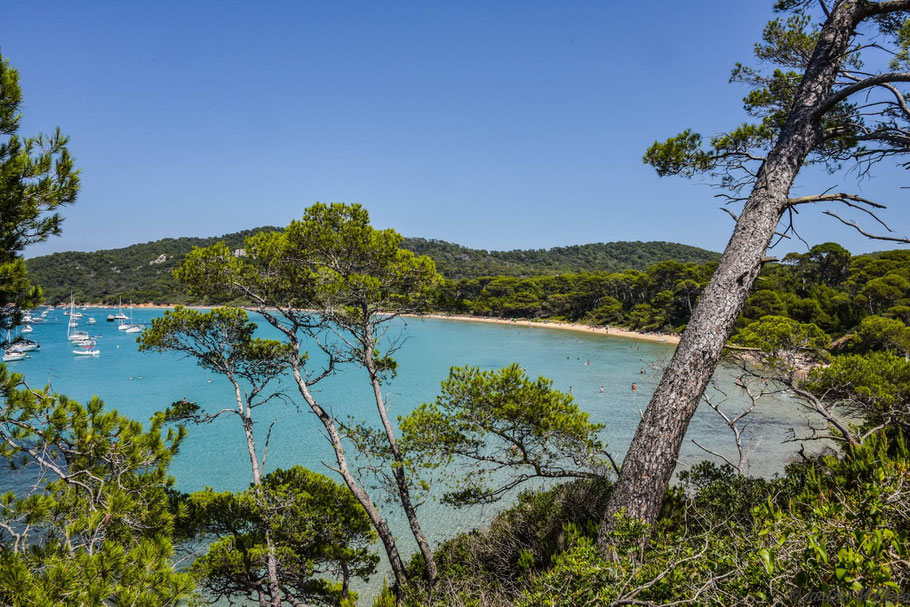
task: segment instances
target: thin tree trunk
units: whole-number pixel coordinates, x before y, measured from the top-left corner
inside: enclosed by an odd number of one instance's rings
[[[281,598],[280,587],[278,579],[277,557],[276,559],[274,544],[271,537],[271,532],[267,532],[265,537],[267,550],[267,568],[269,580],[269,589],[272,599],[272,607],[281,607]]]
[[[405,569],[392,532],[367,493],[357,482],[350,470],[347,461],[342,440],[333,419],[318,403],[313,396],[300,372],[299,364],[292,359],[291,368],[300,393],[311,409],[324,426],[331,444],[335,453],[338,470],[347,486],[366,512],[383,544],[392,569],[395,582],[397,588],[402,588],[406,579]],[[295,351],[299,351],[299,343],[291,341]]]
[[[233,385],[239,413],[243,423],[254,486],[261,487],[261,471],[258,458],[253,431],[253,423],[249,406],[238,383],[232,374],[228,376]],[[281,607],[281,599],[277,563],[274,546],[271,537],[271,533],[266,533],[267,565],[269,592],[271,599],[271,607]]]
[[[863,17],[866,3],[842,1],[836,4],[822,31],[805,73],[787,122],[762,167],[717,269],[697,304],[679,345],[639,425],[622,466],[621,473],[612,493],[600,528],[599,541],[602,550],[607,550],[616,514],[622,513],[651,524],[657,519],[689,423],[715,369],[724,345],[761,269],[763,257],[787,204],[789,191],[794,179],[818,139],[816,110],[830,92],[854,30]]]
[[[342,576],[342,580],[341,599],[343,600],[349,598],[350,570],[348,565],[345,561],[341,564]]]
[[[432,550],[420,526],[416,511],[411,498],[406,476],[405,463],[395,437],[394,430],[389,420],[377,371],[373,362],[374,347],[368,319],[365,326],[364,363],[369,374],[379,415],[395,462],[392,466],[392,472],[395,479],[398,493],[411,530],[425,561],[428,580],[431,585],[435,584],[438,574],[437,568]]]

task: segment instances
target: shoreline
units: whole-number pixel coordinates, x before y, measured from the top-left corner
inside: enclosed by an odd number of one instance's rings
[[[602,328],[584,324],[544,320],[538,321],[505,319],[464,315],[459,315],[436,313],[422,315],[403,315],[409,318],[428,318],[444,320],[467,322],[475,322],[537,328],[565,330],[579,332],[607,337],[615,337],[675,345],[679,344],[680,336],[672,334],[644,333],[613,327]]]
[[[585,324],[560,321],[544,320],[509,319],[477,316],[439,313],[422,314],[404,314],[403,317],[416,319],[427,318],[441,320],[495,324],[536,328],[551,329],[579,332],[607,337],[614,337],[674,345],[678,345],[681,336],[675,334],[645,333],[609,326],[605,329]],[[178,304],[162,304],[143,303],[133,304],[133,308],[150,309],[173,309]],[[212,306],[190,305],[186,307],[211,310]],[[106,309],[112,308],[98,304],[89,304],[89,307],[95,307]]]

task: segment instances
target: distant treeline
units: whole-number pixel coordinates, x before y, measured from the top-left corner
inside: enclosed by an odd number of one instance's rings
[[[180,289],[171,273],[192,249],[223,242],[237,254],[243,254],[244,239],[258,232],[277,230],[271,227],[261,228],[210,238],[172,238],[116,249],[93,252],[66,252],[28,259],[27,264],[32,281],[43,288],[47,304],[68,301],[72,292],[77,302],[104,302],[115,305],[120,297],[125,301],[159,303],[201,303]],[[518,250],[503,252],[471,249],[439,240],[407,238],[403,247],[431,257],[442,275],[451,280],[502,275],[525,277],[552,275],[580,271],[613,272],[630,268],[642,270],[655,263],[668,260],[701,264],[719,259],[719,254],[695,247],[668,242],[618,242],[582,245],[541,250]]]
[[[439,240],[405,239],[403,247],[432,257],[445,279],[434,302],[438,311],[504,318],[541,318],[623,326],[642,331],[682,331],[698,298],[716,268],[717,253],[684,245],[662,242],[620,242],[536,250],[500,252],[477,251]],[[740,326],[769,315],[785,316],[806,323],[813,323],[835,338],[849,332],[867,315],[889,316],[910,322],[910,250],[896,250],[855,256],[838,244],[828,243],[815,246],[807,254],[788,254],[781,262],[766,264],[740,319]],[[214,238],[175,238],[93,253],[59,253],[27,260],[31,280],[42,286],[47,303],[67,302],[72,292],[77,302],[103,302],[114,304],[122,297],[124,302],[203,303],[180,288],[171,274],[193,248],[224,242],[235,254],[242,255],[246,237],[275,228],[264,227]]]
[[[523,278],[500,276],[445,281],[436,306],[449,312],[498,317],[546,318],[625,326],[642,331],[681,331],[688,321],[696,301],[716,267],[716,262],[697,264],[668,260],[653,265],[644,270],[626,270],[619,272],[583,272],[554,276]],[[739,321],[741,326],[769,315],[786,316],[805,323],[813,323],[834,337],[848,333],[867,315],[891,316],[906,322],[910,321],[910,250],[897,250],[854,256],[838,244],[826,243],[814,247],[806,254],[789,254],[781,262],[766,265]]]
[[[26,260],[29,275],[33,283],[41,286],[47,303],[55,304],[69,300],[71,293],[78,303],[99,302],[116,304],[121,296],[125,304],[128,300],[140,303],[191,303],[195,300],[181,290],[173,277],[173,271],[193,248],[209,246],[218,242],[224,242],[233,250],[240,252],[246,238],[258,232],[277,229],[269,226],[210,238],[191,237],[169,238],[122,248],[92,252],[67,252],[38,257]]]
[[[614,272],[629,269],[642,270],[661,261],[672,260],[699,264],[719,260],[719,253],[687,245],[660,241],[642,242],[623,241],[541,249],[502,251],[491,251],[471,249],[443,241],[414,238],[405,238],[403,247],[421,255],[426,255],[433,259],[439,272],[445,277],[452,280],[490,276],[515,276],[519,277],[546,276],[577,272]]]

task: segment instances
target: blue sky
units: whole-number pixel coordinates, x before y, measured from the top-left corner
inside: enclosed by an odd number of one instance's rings
[[[64,235],[27,250],[28,257],[54,251],[110,248],[172,236],[212,236],[260,225],[285,225],[314,201],[360,202],[368,208],[376,226],[394,228],[405,235],[437,238],[485,249],[537,248],[617,240],[667,240],[722,250],[733,227],[706,183],[659,177],[640,161],[646,146],[688,127],[710,136],[743,121],[742,88],[727,82],[733,62],[750,60],[752,46],[771,14],[771,1],[537,2],[42,2],[6,0],[0,22],[0,49],[20,71],[25,98],[23,134],[60,127],[68,134],[84,183],[78,203],[65,211]],[[793,193],[806,195],[830,186],[857,191],[892,206],[884,215],[900,233],[910,232],[910,210],[898,204],[907,198],[905,171],[889,169],[858,185],[849,177],[814,176]],[[811,243],[837,240],[855,252],[891,248],[890,244],[870,242],[815,210],[800,215],[801,234]]]

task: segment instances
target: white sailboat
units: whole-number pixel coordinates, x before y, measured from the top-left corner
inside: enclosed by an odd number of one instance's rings
[[[9,357],[2,360],[7,361],[20,360],[28,357],[23,354],[40,348],[39,342],[25,338],[20,335],[14,341],[11,336],[11,330],[8,330],[6,338],[7,346],[2,350],[4,356],[9,355]],[[20,352],[24,356],[17,356]]]
[[[13,346],[13,349],[24,352],[32,351],[36,350],[40,348],[40,344],[35,341],[27,339],[22,339],[15,342]]]
[[[79,331],[77,330],[68,336],[68,341],[76,341],[83,340],[89,338],[89,334],[84,331]]]
[[[67,329],[67,337],[69,341],[76,341],[86,339],[90,336],[86,331],[81,331],[77,330],[78,322],[74,320],[70,320]],[[71,295],[71,303],[70,316],[72,319],[72,312],[74,308],[74,301]]]
[[[123,313],[122,308],[122,298],[120,298],[118,305],[118,314],[111,314],[107,316],[107,321],[111,322],[119,320],[126,320],[128,317]]]
[[[118,325],[118,330],[127,331],[132,325],[132,310],[133,308],[131,302],[129,308],[130,312],[130,316],[128,317],[124,315],[123,316],[124,321]]]
[[[14,362],[27,358],[26,353],[21,351],[14,348],[10,348],[3,351],[2,362]]]
[[[73,350],[73,354],[79,356],[97,356],[100,354],[100,350],[87,348],[82,350]]]
[[[125,328],[125,333],[137,333],[142,331],[143,329],[142,325],[137,325],[133,323],[133,308],[131,304],[130,309],[130,323],[126,329]]]
[[[15,344],[9,344],[2,352],[2,362],[12,362],[22,360],[27,357],[24,350],[17,348]],[[7,343],[11,342],[11,333],[8,329],[6,339]]]

